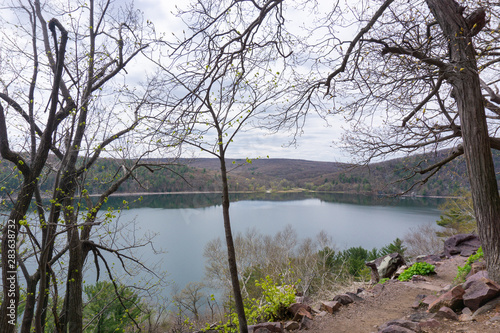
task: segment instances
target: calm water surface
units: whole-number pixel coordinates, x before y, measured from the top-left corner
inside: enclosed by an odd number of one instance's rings
[[[325,194],[287,194],[282,196],[262,194],[258,197],[241,195],[233,196],[230,210],[233,233],[244,232],[250,228],[255,228],[262,234],[273,235],[290,225],[294,228],[300,238],[315,237],[322,229],[331,235],[338,249],[360,246],[369,249],[382,247],[390,243],[397,237],[401,238],[412,228],[424,224],[434,223],[439,217],[438,200],[402,198],[389,200],[369,197]],[[189,281],[203,281],[204,271],[203,249],[207,242],[218,237],[224,238],[222,215],[219,195],[207,194],[198,195],[179,195],[145,196],[143,200],[122,213],[119,222],[124,223],[135,219],[139,234],[152,231],[158,234],[153,241],[155,248],[165,250],[165,254],[155,255],[149,247],[136,251],[144,256],[150,264],[162,260],[161,267],[169,273],[169,278],[182,288]],[[111,204],[123,201],[121,197],[111,199]],[[132,196],[126,199],[132,202]]]

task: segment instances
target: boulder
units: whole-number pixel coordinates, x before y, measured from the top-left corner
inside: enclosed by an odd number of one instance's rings
[[[311,315],[312,310],[311,307],[305,304],[298,303],[294,303],[289,306],[288,311],[294,315],[293,320],[295,321],[299,321],[305,316],[311,319],[313,319],[312,314]]]
[[[392,325],[380,330],[379,329],[379,333],[415,333],[415,331],[411,330],[401,326]]]
[[[313,320],[308,318],[309,317],[303,317],[300,323],[300,327],[301,331],[303,329],[307,330],[311,329],[313,324]]]
[[[479,280],[483,278],[488,278],[488,274],[487,271],[480,271],[476,273],[468,276],[466,279],[466,280],[462,285],[464,289],[464,290],[468,289],[473,282]]]
[[[405,328],[413,332],[419,332],[420,330],[418,323],[409,320],[399,319],[397,320],[392,320],[384,324],[379,327],[379,331],[384,331],[385,333],[384,329],[385,329],[392,326],[397,326]]]
[[[437,311],[435,317],[433,318],[444,318],[456,321],[460,320],[458,316],[451,308],[443,306]]]
[[[294,321],[286,321],[284,325],[284,329],[287,331],[291,331],[298,330],[300,327],[298,322]]]
[[[268,322],[266,323],[261,323],[254,325],[252,325],[248,326],[248,329],[249,333],[265,333],[274,332],[283,333],[283,327],[282,323],[278,322]]]
[[[464,305],[468,307],[473,311],[474,311],[480,308],[480,306],[486,303],[490,300],[500,295],[500,285],[486,278],[481,278],[472,282],[465,291],[465,293],[463,296]]]
[[[339,294],[341,295],[336,295],[333,299],[333,301],[336,301],[342,304],[343,305],[347,305],[353,303],[354,301],[352,297],[346,294]]]
[[[380,280],[380,277],[377,268],[377,264],[376,266],[375,262],[366,262],[365,265],[371,269],[371,277],[370,282],[373,286],[373,284],[377,284]]]
[[[441,324],[438,320],[431,318],[433,319],[428,319],[424,321],[419,322],[419,327],[425,331],[425,330],[430,329],[434,329],[442,325]]]
[[[465,295],[465,291],[460,284],[447,292],[440,296],[434,301],[429,305],[428,312],[437,312],[440,308],[444,307],[448,307],[454,310],[458,310],[463,308],[464,303],[463,298],[464,293]]]
[[[346,292],[345,294],[352,298],[354,302],[360,302],[365,300],[357,294],[355,293],[350,292]]]
[[[421,302],[423,306],[429,308],[430,304],[431,304],[438,299],[438,297],[434,295],[431,294],[431,295],[426,296]]]
[[[486,276],[485,275],[486,279],[488,277],[487,274],[488,274],[486,270],[486,264],[485,262],[481,260],[482,261],[477,261],[472,263],[471,266],[471,270],[468,275],[469,276],[471,276],[480,272],[484,272]]]
[[[416,258],[416,262],[425,262],[434,265],[435,265],[443,260],[442,259],[440,256],[436,255],[427,255],[423,256],[419,256]]]
[[[333,314],[334,312],[338,311],[342,304],[340,302],[336,301],[327,301],[325,302],[321,302],[320,309],[320,311],[323,310]]]
[[[474,234],[460,234],[449,237],[445,242],[444,245],[444,255],[448,257],[459,254],[459,255],[468,257],[477,251],[481,244],[478,236]]]
[[[496,309],[500,304],[500,297],[498,297],[488,302],[475,311],[472,316],[473,318],[474,319],[479,316]]]
[[[404,258],[398,253],[392,253],[387,255],[366,263],[366,265],[372,269],[372,279],[377,273],[380,279],[385,278],[391,278],[396,271],[397,271],[399,267],[405,264]]]

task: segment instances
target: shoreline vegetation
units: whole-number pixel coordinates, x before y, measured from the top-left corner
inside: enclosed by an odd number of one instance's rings
[[[442,151],[435,155],[420,155],[367,165],[354,167],[350,164],[330,162],[320,162],[291,159],[259,159],[248,162],[244,160],[235,160],[240,166],[230,171],[228,179],[229,192],[233,194],[260,193],[318,193],[357,194],[370,196],[387,197],[391,196],[425,198],[439,198],[443,199],[460,196],[459,191],[470,189],[464,160],[458,158],[450,165],[445,167],[430,179],[426,180],[418,176],[418,171],[410,166],[418,164],[422,165],[431,164],[436,160],[447,155],[448,151]],[[119,190],[111,196],[144,195],[154,195],[205,194],[220,193],[220,171],[213,158],[192,159],[194,160],[181,159],[169,164],[168,160],[155,160],[150,162],[159,163],[155,170],[141,170],[134,172],[134,176],[121,185]],[[122,176],[122,168],[130,161],[106,158],[99,158],[95,169],[89,170],[89,174],[80,186],[84,189],[84,194],[95,197],[104,192],[106,185]],[[0,163],[0,178],[5,180],[0,189],[0,197],[7,201],[20,187],[20,177],[12,177],[20,171],[6,163]],[[42,198],[53,189],[55,175],[47,170],[40,185]],[[496,153],[495,158],[500,166],[500,153]]]
[[[358,195],[372,196],[389,197],[414,198],[448,199],[461,198],[461,195],[450,195],[436,196],[432,195],[428,196],[420,195],[410,195],[404,194],[400,195],[396,194],[390,195],[385,195],[369,193],[354,193],[348,192],[326,191],[317,191],[304,189],[300,188],[295,189],[274,191],[231,191],[230,194],[260,194],[265,193],[269,194],[290,193],[316,193]],[[221,192],[215,191],[181,191],[177,192],[138,192],[116,193],[111,194],[110,197],[134,196],[165,195],[185,195],[208,194],[218,194]],[[98,197],[98,194],[92,194],[88,197]]]

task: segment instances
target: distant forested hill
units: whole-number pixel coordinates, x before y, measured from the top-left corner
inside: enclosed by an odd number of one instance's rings
[[[406,191],[410,194],[430,196],[444,196],[454,194],[459,188],[469,188],[464,158],[459,158],[444,167],[425,183],[421,184],[425,176],[417,175],[413,177],[412,167],[418,164],[423,167],[433,164],[447,155],[446,150],[435,154],[413,156],[362,166],[331,162],[320,162],[292,159],[255,159],[250,163],[245,160],[235,160],[230,166],[230,191],[278,191],[299,188],[316,191],[358,193],[394,194]],[[166,162],[159,160],[149,160],[154,166],[137,172],[134,179],[128,181],[120,187],[119,193],[136,192],[211,192],[219,190],[218,159],[199,158],[197,159],[180,159],[162,169],[154,167],[155,163]],[[80,185],[90,193],[99,193],[105,188],[110,180],[119,176],[123,165],[131,161],[104,159],[98,160],[98,166],[88,173]],[[4,193],[0,192],[0,196],[7,192],[15,192],[19,185],[18,172],[7,161],[0,161],[0,184]],[[51,190],[53,186],[53,175],[48,169],[41,180],[43,190]],[[496,165],[500,166],[500,154],[494,153]]]

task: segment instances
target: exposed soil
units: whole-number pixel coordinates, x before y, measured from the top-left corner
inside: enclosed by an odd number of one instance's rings
[[[367,289],[363,296],[364,300],[342,307],[337,313],[315,317],[312,326],[307,332],[324,333],[330,332],[341,333],[362,333],[377,332],[379,326],[391,320],[401,319],[432,318],[433,314],[428,313],[425,308],[413,309],[412,306],[415,302],[417,295],[438,295],[444,289],[451,285],[456,274],[458,265],[463,265],[466,259],[458,256],[444,261],[436,266],[436,275],[425,277],[426,281],[416,282],[408,282],[390,281],[373,289]],[[435,333],[439,332],[496,333],[500,332],[500,321],[491,320],[494,316],[499,316],[500,308],[477,317],[475,321],[463,322],[453,321],[446,319],[435,319],[440,322],[440,326],[436,328],[425,328],[424,332]],[[306,332],[304,329],[298,332]]]

